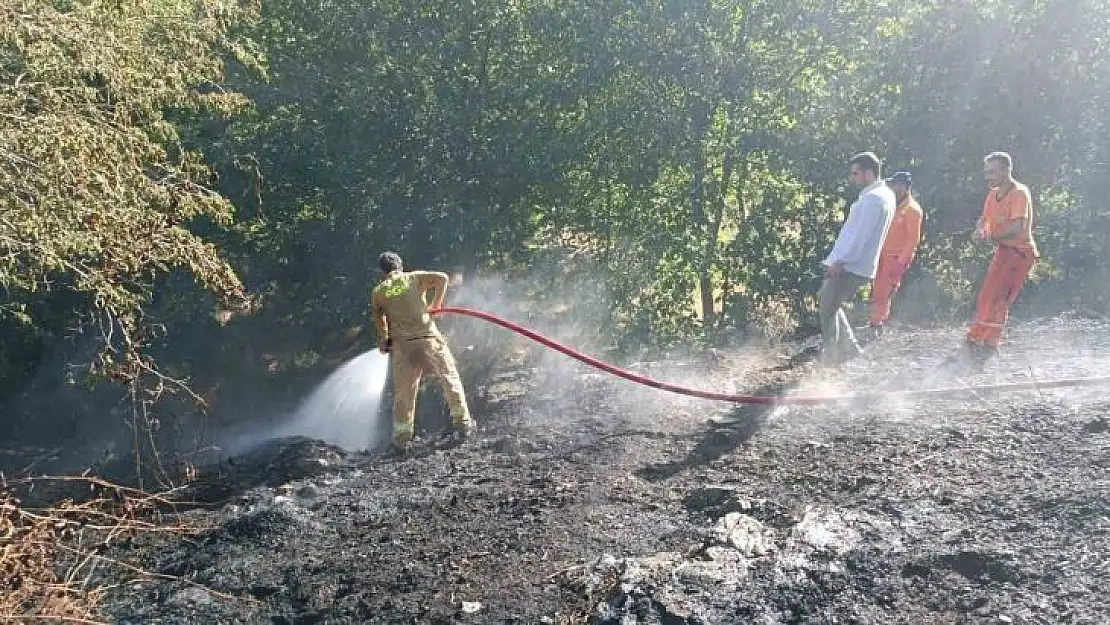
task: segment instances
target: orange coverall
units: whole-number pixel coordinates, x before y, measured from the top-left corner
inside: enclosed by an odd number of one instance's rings
[[[896,209],[882,249],[876,274],[872,287],[871,300],[869,311],[869,324],[876,327],[882,326],[890,315],[892,297],[900,286],[902,278],[911,264],[921,239],[923,212],[911,193],[907,193]]]
[[[988,236],[995,238],[996,250],[979,292],[974,320],[967,334],[967,340],[977,345],[994,348],[1000,345],[1010,308],[1022,290],[1024,282],[1040,255],[1032,235],[1033,213],[1030,189],[1026,185],[1016,181],[1005,190],[991,189],[986,198],[979,226]],[[1001,238],[996,238],[1012,228],[1017,230]]]

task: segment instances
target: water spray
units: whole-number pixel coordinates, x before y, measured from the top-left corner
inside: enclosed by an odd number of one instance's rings
[[[225,448],[227,455],[238,455],[254,448],[265,440],[289,436],[303,436],[324,441],[351,451],[367,449],[389,438],[389,432],[376,417],[382,400],[389,370],[389,356],[374,348],[361,354],[345,363],[320,383],[280,425],[256,425],[229,437],[221,446]]]

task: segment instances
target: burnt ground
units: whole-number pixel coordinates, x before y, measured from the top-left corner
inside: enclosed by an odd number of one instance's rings
[[[194,538],[138,538],[113,554],[228,595],[219,596],[179,580],[140,581],[110,592],[105,608],[119,623],[1110,623],[1110,426],[1110,387],[1005,394],[955,393],[915,403],[807,406],[734,406],[684,398],[598,375],[565,359],[537,370],[505,371],[487,385],[477,438],[457,446],[426,434],[409,459],[343,451],[311,440],[283,439],[203,473],[191,496],[208,504],[182,512],[180,519],[208,527]],[[929,371],[961,340],[958,330],[909,330],[894,333],[841,373],[825,375],[808,366],[783,366],[790,349],[739,349],[704,361],[640,367],[649,374],[706,388],[765,394],[965,385],[1110,373],[1110,323],[1061,318],[1014,327],[1006,351],[984,373],[962,380],[933,380]]]

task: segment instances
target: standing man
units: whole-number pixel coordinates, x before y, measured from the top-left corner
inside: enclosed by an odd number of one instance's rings
[[[827,365],[837,365],[862,352],[852,332],[851,326],[842,306],[860,287],[875,277],[881,248],[892,220],[896,201],[894,194],[881,178],[881,164],[875,153],[865,152],[852,157],[849,162],[849,174],[852,184],[861,190],[858,198],[852,205],[831,252],[824,262],[826,266],[826,277],[819,293],[819,312],[824,353],[823,362]]]
[[[909,268],[921,240],[923,212],[911,191],[912,179],[910,172],[897,172],[886,181],[896,197],[896,208],[881,253],[872,289],[869,313],[869,326],[871,338],[880,339],[884,324],[890,315],[892,298],[899,288],[903,277]]]
[[[1017,298],[1039,255],[1038,249],[1032,236],[1033,212],[1030,188],[1012,178],[1012,157],[1006,152],[994,152],[984,157],[984,173],[989,188],[975,233],[976,240],[995,246],[994,255],[979,291],[974,320],[967,334],[965,347],[973,371],[979,371],[989,358],[997,354],[1008,318],[1009,310]]]
[[[385,278],[373,291],[371,297],[372,313],[379,339],[379,349],[384,353],[392,352],[392,369],[394,389],[393,428],[393,445],[399,452],[406,452],[414,434],[414,420],[417,394],[425,371],[437,377],[449,406],[453,425],[463,436],[469,435],[473,427],[462,384],[452,353],[429,313],[425,295],[430,289],[435,292],[431,310],[442,307],[449,278],[445,273],[421,271],[404,272],[401,256],[393,252],[384,252],[379,259],[379,268]]]

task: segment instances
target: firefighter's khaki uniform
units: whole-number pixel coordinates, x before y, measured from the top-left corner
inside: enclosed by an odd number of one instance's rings
[[[441,274],[430,272],[393,272],[373,290],[371,297],[373,314],[379,337],[392,339],[392,369],[394,389],[393,424],[393,442],[399,447],[405,447],[413,438],[416,401],[422,378],[426,372],[438,378],[450,411],[454,427],[462,429],[470,428],[471,420],[462,383],[449,347],[428,312],[424,296]]]
[[[1024,220],[1024,225],[1016,234],[997,242],[995,253],[979,292],[974,320],[967,334],[967,341],[981,347],[996,348],[1000,345],[1007,321],[1010,308],[1022,290],[1024,282],[1039,257],[1039,252],[1032,236],[1033,212],[1030,191],[1026,185],[1015,181],[1000,197],[996,189],[989,190],[985,201],[980,226],[990,235],[1003,232],[1009,228],[1018,220]]]
[[[921,239],[923,211],[911,194],[907,193],[896,209],[881,252],[878,267],[872,287],[872,295],[869,310],[869,325],[877,327],[883,325],[890,315],[892,298],[899,288],[903,277],[910,267]]]

